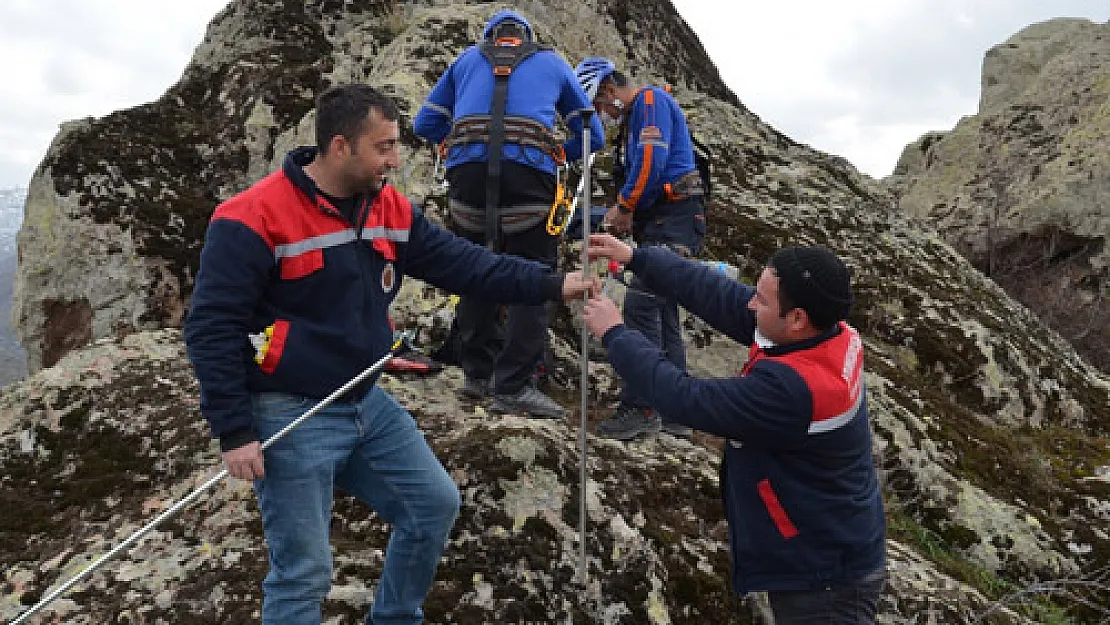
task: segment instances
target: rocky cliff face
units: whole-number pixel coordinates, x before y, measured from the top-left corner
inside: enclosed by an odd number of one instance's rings
[[[64,128],[33,179],[20,244],[19,321],[37,374],[0,397],[0,553],[6,573],[0,615],[10,617],[193,486],[218,462],[195,408],[196,389],[175,328],[187,304],[205,221],[217,202],[271,170],[286,148],[307,139],[314,93],[332,82],[363,80],[382,86],[412,115],[448,61],[476,37],[492,5],[363,1],[314,5],[272,0],[240,0],[216,17],[181,81],[156,103]],[[869,396],[890,517],[891,591],[882,605],[883,623],[1026,622],[1068,610],[1089,619],[1107,598],[1092,572],[1110,565],[1110,449],[1110,382],[935,235],[917,229],[892,210],[888,191],[841,160],[803,147],[764,124],[725,89],[697,40],[666,1],[614,0],[592,3],[526,2],[518,6],[571,61],[597,53],[623,59],[640,80],[672,83],[701,141],[713,150],[716,196],[710,208],[708,255],[737,264],[751,280],[774,249],[786,243],[825,243],[849,259],[859,300],[850,320],[866,337]],[[568,622],[649,623],[761,622],[758,600],[742,605],[727,592],[727,553],[712,452],[668,438],[625,447],[591,439],[589,500],[591,585],[583,590],[571,582],[577,543],[577,416],[552,425],[492,417],[455,399],[458,373],[428,379],[386,382],[421,423],[464,495],[464,509],[427,608],[431,622]],[[250,492],[229,484],[58,604],[69,622],[189,622],[242,622],[255,618],[264,559]],[[358,622],[381,564],[384,529],[369,511],[349,502],[338,505],[336,585],[327,607],[332,622]],[[742,357],[740,348],[689,320],[692,369],[703,375],[730,375]],[[444,294],[409,279],[393,315],[403,324],[441,333]],[[578,378],[573,315],[563,309],[555,322],[558,393],[572,407]],[[430,158],[407,132],[404,165],[394,183],[418,197],[430,190]],[[1013,592],[1050,580],[1084,580],[1082,600]],[[594,399],[604,402],[615,395],[607,366],[594,365]]]
[[[1084,355],[1105,370],[1110,370],[1110,250],[1107,246],[1110,223],[1110,23],[1061,19],[1033,25],[988,51],[983,63],[982,93],[978,114],[964,118],[952,131],[928,134],[904,150],[892,180],[901,196],[899,206],[909,214],[927,220],[976,265],[1080,347]]]

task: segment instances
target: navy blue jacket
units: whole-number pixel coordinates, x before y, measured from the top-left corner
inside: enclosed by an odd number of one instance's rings
[[[752,349],[747,363],[738,376],[718,379],[696,379],[679,370],[641,334],[619,324],[603,337],[610,361],[625,383],[636,386],[657,410],[688,426],[728,439],[721,467],[721,488],[729,524],[734,589],[741,594],[754,590],[804,590],[862,577],[879,569],[885,562],[885,515],[871,451],[871,437],[862,372],[862,342],[855,330],[842,323],[818,337],[790,345],[762,347],[755,343],[755,317],[746,307],[755,291],[700,264],[683,259],[663,247],[637,248],[629,266],[651,290],[672,298],[720,331]]]
[[[563,118],[573,137],[563,145],[568,161],[575,161],[582,157],[582,111],[593,111],[592,105],[567,62],[554,51],[540,50],[521,62],[509,76],[505,110],[505,116],[525,117],[541,122],[549,129],[554,128],[557,113]],[[414,119],[414,133],[437,144],[447,137],[454,122],[469,116],[490,114],[495,78],[490,64],[477,45],[468,48],[452,63],[438,81]],[[549,154],[533,147],[524,147],[506,142],[502,149],[503,158],[554,174],[555,163]],[[463,163],[488,161],[487,144],[474,143],[451,148],[444,165],[449,168]],[[591,117],[591,153],[604,147],[605,134],[597,115]]]
[[[393,335],[386,315],[407,274],[449,291],[507,303],[536,304],[561,298],[562,277],[538,263],[492,253],[436,226],[390,185],[358,207],[359,223],[351,223],[321,195],[302,168],[315,158],[315,148],[300,148],[287,154],[282,169],[218,206],[209,224],[185,329],[186,346],[201,386],[201,410],[225,451],[257,439],[252,427],[250,392],[277,391],[323,399],[388,353]]]

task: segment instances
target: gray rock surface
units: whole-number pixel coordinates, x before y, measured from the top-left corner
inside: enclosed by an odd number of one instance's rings
[[[899,207],[908,214],[926,221],[981,269],[1076,344],[1088,359],[1110,372],[1110,305],[1110,248],[1105,244],[1110,233],[1110,24],[1077,19],[1058,19],[1032,25],[988,51],[983,63],[981,100],[977,114],[965,117],[951,131],[929,133],[906,148],[889,182],[900,196]]]
[[[196,387],[175,330],[186,307],[204,226],[215,204],[273,168],[285,148],[306,139],[314,94],[332,81],[365,80],[387,88],[411,116],[443,67],[478,34],[488,7],[451,2],[400,3],[365,0],[308,7],[273,0],[238,0],[217,16],[182,79],[155,103],[63,128],[32,182],[25,221],[17,300],[20,330],[37,373],[0,396],[0,557],[4,573],[0,618],[10,617],[213,472],[217,459],[196,409]],[[825,243],[843,255],[853,269],[858,298],[850,320],[866,338],[869,397],[890,520],[891,589],[882,608],[881,623],[965,622],[1022,623],[1051,614],[1046,594],[1086,619],[1094,616],[1073,597],[1020,591],[1055,580],[1086,581],[1109,564],[1110,381],[939,237],[891,210],[891,193],[838,158],[801,146],[763,123],[726,89],[694,36],[666,1],[611,1],[595,3],[524,2],[542,40],[555,42],[571,61],[593,52],[623,58],[640,80],[673,84],[699,138],[713,150],[716,194],[710,208],[707,256],[736,264],[751,281],[774,249],[785,244]],[[571,583],[577,544],[577,415],[560,424],[496,418],[455,398],[460,374],[451,369],[437,377],[386,382],[419,421],[464,494],[464,509],[427,607],[430,622],[760,623],[758,599],[743,605],[728,592],[728,563],[711,438],[697,446],[664,438],[626,446],[590,439],[591,586],[582,590]],[[248,489],[229,484],[55,606],[69,622],[248,622],[255,617],[264,562],[257,517]],[[327,608],[330,622],[357,623],[380,568],[385,529],[368,510],[348,501],[337,505],[335,587]],[[393,313],[400,324],[442,337],[448,306],[444,293],[408,279]],[[577,406],[577,331],[572,310],[559,308],[553,326],[556,396],[571,409]],[[742,349],[689,319],[690,366],[699,375],[731,375],[743,358]],[[408,132],[397,186],[418,197],[430,192],[430,156]],[[617,385],[601,360],[593,364],[591,423],[602,417]],[[1105,586],[1091,582],[1086,601],[1106,606]],[[1008,611],[1033,595],[1042,602]]]
[[[462,492],[463,508],[426,607],[429,623],[761,623],[758,598],[743,603],[728,591],[728,545],[720,503],[715,450],[669,437],[628,445],[590,437],[587,499],[589,584],[578,585],[579,443],[572,424],[490,416],[481,406],[455,398],[460,375],[454,372],[413,381],[384,377],[383,384],[411,409]],[[0,618],[8,620],[50,584],[71,577],[216,472],[220,458],[196,412],[196,388],[176,330],[137,333],[73,352],[0,397],[0,550],[5,572]],[[246,623],[258,619],[259,581],[266,568],[262,534],[249,485],[225,480],[207,496],[92,575],[45,611],[67,623]],[[890,541],[891,585],[881,623],[960,622],[991,609],[991,602],[901,543]],[[342,496],[336,503],[334,583],[325,610],[328,623],[360,623],[381,569],[388,527],[361,504]],[[991,623],[1027,623],[1003,607]],[[914,620],[932,612],[931,621]]]

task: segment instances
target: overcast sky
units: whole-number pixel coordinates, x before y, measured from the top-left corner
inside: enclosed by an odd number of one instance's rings
[[[1086,17],[1102,23],[1110,19],[1109,0],[837,0],[674,0],[680,12],[698,35],[729,86],[750,110],[794,139],[848,159],[866,173],[879,177],[889,175],[902,148],[926,131],[951,128],[961,116],[976,113],[981,62],[985,51],[1030,23],[1058,16]],[[100,115],[155,99],[178,79],[209,21],[227,0],[0,0],[0,57],[5,59],[3,96],[0,105],[0,188],[26,185],[61,121]]]

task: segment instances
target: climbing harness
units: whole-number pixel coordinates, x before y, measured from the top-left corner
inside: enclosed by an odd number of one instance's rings
[[[505,140],[506,122],[515,120],[508,120],[505,116],[508,82],[513,70],[524,60],[539,51],[551,49],[531,41],[526,42],[514,37],[503,37],[492,41],[487,39],[479,46],[479,50],[491,64],[495,80],[488,125],[489,138],[486,189],[486,207],[485,224],[486,244],[493,251],[500,251],[500,233],[501,229],[499,209],[502,148]]]

